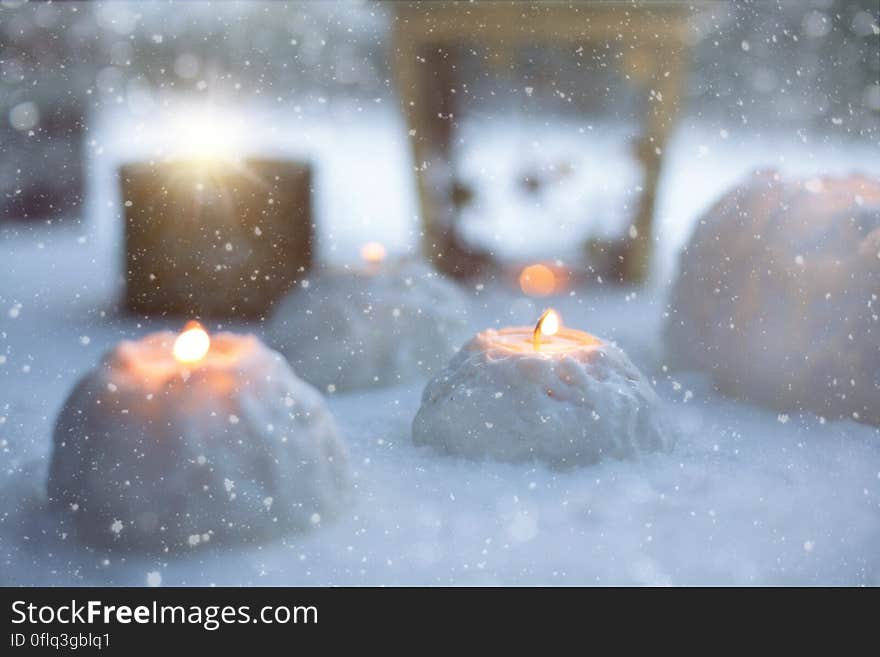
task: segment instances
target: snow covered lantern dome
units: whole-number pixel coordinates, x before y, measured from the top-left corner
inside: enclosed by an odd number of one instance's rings
[[[64,404],[56,423],[48,483],[49,501],[67,515],[81,540],[92,544],[141,550],[181,550],[207,542],[251,542],[311,526],[343,509],[351,494],[346,450],[320,393],[297,377],[282,357],[253,337],[220,332],[211,338],[199,325],[189,326],[180,334],[160,331],[136,341],[123,341],[79,381]]]
[[[280,302],[269,329],[270,339],[305,379],[320,388],[332,391],[391,385],[437,372],[466,337],[467,306],[464,296],[457,286],[423,263],[411,261],[384,263],[384,249],[377,243],[368,243],[362,249],[363,264],[355,267],[327,268],[310,279],[307,286],[293,291]]]
[[[584,332],[560,327],[555,311],[546,311],[535,328],[519,327],[485,331],[476,335],[427,386],[413,424],[413,439],[416,444],[433,446],[445,453],[474,458],[488,457],[505,462],[542,461],[558,468],[596,463],[606,457],[633,459],[644,453],[671,450],[674,440],[654,389],[620,348]]]
[[[822,416],[850,418],[880,424],[880,181],[859,176],[786,180],[774,171],[759,171],[729,192],[703,216],[680,260],[680,274],[671,296],[667,338],[670,359],[676,366],[708,372],[722,391],[783,410],[810,411]]]

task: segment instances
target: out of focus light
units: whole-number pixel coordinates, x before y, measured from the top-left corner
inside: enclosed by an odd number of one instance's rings
[[[542,264],[535,264],[524,267],[520,274],[519,279],[519,283],[522,290],[526,295],[534,297],[542,297],[552,295],[557,289],[557,277],[553,270],[547,266]]]
[[[171,121],[170,147],[176,155],[199,159],[232,158],[240,154],[243,139],[244,127],[243,120],[214,111],[206,110],[181,110]]]
[[[27,101],[16,105],[9,111],[9,121],[13,128],[20,131],[26,131],[35,127],[39,121],[40,117],[39,109],[35,103]]]
[[[386,249],[380,242],[369,242],[361,246],[360,254],[363,260],[367,263],[373,265],[381,263],[386,258]]]

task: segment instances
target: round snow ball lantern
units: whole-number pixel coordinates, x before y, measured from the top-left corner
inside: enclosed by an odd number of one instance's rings
[[[826,417],[845,417],[878,425],[880,419],[880,181],[859,176],[786,180],[774,171],[762,171],[755,174],[728,193],[703,216],[680,260],[680,273],[672,292],[667,337],[669,360],[678,367],[706,371],[723,392],[785,411],[809,411]]]
[[[466,338],[467,302],[458,287],[427,266],[415,262],[384,263],[385,250],[378,243],[368,243],[361,250],[363,264],[345,269],[327,269],[308,280],[308,286],[294,291],[279,304],[270,327],[271,340],[306,380],[322,389],[339,391],[393,385],[436,373]]]
[[[542,461],[556,468],[592,464],[604,458],[633,459],[644,453],[671,450],[674,440],[654,389],[620,348],[584,332],[562,327],[557,313],[550,311],[543,314],[535,328],[521,327],[485,331],[475,336],[427,386],[413,424],[414,443],[432,446],[445,453],[473,458],[487,457],[506,462]]]
[[[212,336],[192,322],[180,335],[164,331],[121,343],[78,383],[66,401],[56,423],[48,486],[49,500],[65,514],[82,540],[94,545],[150,551],[187,549],[204,544],[253,542],[319,523],[343,509],[350,497],[350,478],[345,447],[319,392],[295,376],[285,360],[254,337],[222,333]]]

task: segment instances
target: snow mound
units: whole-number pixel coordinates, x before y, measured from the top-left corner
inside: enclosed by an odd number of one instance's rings
[[[667,340],[671,361],[678,366],[709,372],[722,392],[785,410],[807,410],[826,416],[880,423],[880,189],[880,181],[859,176],[784,180],[776,172],[760,171],[728,193],[699,221],[693,236],[680,258],[680,275],[671,295]]]
[[[423,264],[408,263],[398,266],[391,265],[372,274],[364,271],[330,269],[311,279],[307,288],[295,290],[280,302],[269,330],[272,341],[307,381],[321,388],[344,390],[391,385],[429,375],[439,370],[466,337],[467,305],[462,293],[454,284]]]
[[[146,378],[135,362],[152,350],[168,349],[176,334],[160,331],[135,342],[124,341],[107,354],[101,364],[83,377],[68,397],[56,422],[48,482],[49,501],[68,517],[81,540],[94,545],[142,550],[180,550],[211,542],[250,542],[313,525],[343,509],[349,497],[350,483],[346,451],[320,393],[297,377],[281,356],[254,338],[222,333],[213,336],[212,351],[244,343],[243,356],[227,362],[212,359],[185,376],[175,375]]]
[[[561,355],[521,352],[513,353],[496,345],[497,331],[489,330],[475,336],[427,386],[413,424],[413,439],[416,444],[434,446],[443,452],[473,458],[488,457],[507,462],[542,461],[558,467],[592,464],[606,457],[634,459],[641,453],[670,450],[674,442],[655,391],[622,350],[607,342],[581,347]]]

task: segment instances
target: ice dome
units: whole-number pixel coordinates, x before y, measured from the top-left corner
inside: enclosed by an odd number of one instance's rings
[[[424,264],[408,262],[399,265],[391,264],[375,271],[351,269],[327,269],[310,279],[307,288],[293,291],[279,303],[269,330],[271,340],[305,379],[319,388],[342,390],[391,385],[434,373],[442,367],[454,351],[466,338],[467,303],[457,286]]]
[[[49,501],[67,516],[84,542],[113,547],[173,551],[206,543],[251,542],[314,525],[342,510],[350,497],[350,479],[345,448],[320,393],[297,377],[283,358],[254,337],[220,333],[213,337],[208,357],[185,371],[167,357],[176,334],[160,331],[135,342],[125,340],[107,354],[102,362],[81,379],[65,402],[56,423],[48,484]]]
[[[680,273],[671,295],[667,339],[669,357],[676,366],[708,372],[723,392],[784,410],[812,412],[827,417],[845,417],[880,424],[880,185],[880,181],[857,175],[841,178],[786,179],[774,171],[759,171],[729,192],[702,217],[680,259]]]
[[[427,386],[413,424],[413,439],[416,444],[432,446],[445,453],[473,458],[489,457],[501,461],[515,462],[540,461],[559,467],[593,464],[604,458],[635,459],[642,453],[671,450],[674,441],[659,399],[651,385],[621,349],[610,343],[597,339],[561,354],[511,352],[498,338],[501,332],[489,329],[475,336]]]

